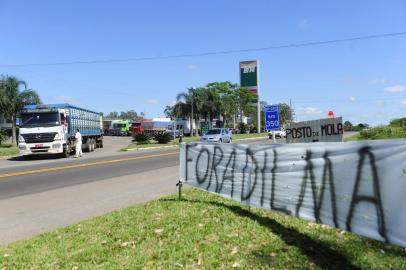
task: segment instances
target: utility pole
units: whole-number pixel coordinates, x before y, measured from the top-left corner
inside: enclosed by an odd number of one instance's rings
[[[258,122],[257,125],[258,129],[257,127],[257,132],[258,134],[261,133],[261,113],[260,106],[259,93],[258,95],[257,111]]]
[[[194,92],[194,88],[191,88],[191,122],[190,120],[191,126],[191,135],[194,136],[194,124],[193,126],[194,118],[194,111],[193,104]]]

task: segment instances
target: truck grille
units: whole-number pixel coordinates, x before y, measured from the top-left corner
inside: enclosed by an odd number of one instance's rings
[[[24,139],[26,143],[38,143],[53,142],[54,140],[55,135],[58,133],[54,132],[51,132],[53,133],[40,133],[26,134],[22,134],[22,136]]]

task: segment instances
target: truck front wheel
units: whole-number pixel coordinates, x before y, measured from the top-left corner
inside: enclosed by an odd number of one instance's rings
[[[62,157],[65,158],[69,158],[71,150],[69,145],[64,145],[63,148]]]

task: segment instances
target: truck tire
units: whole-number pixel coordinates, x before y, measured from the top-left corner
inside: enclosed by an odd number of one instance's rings
[[[92,139],[91,142],[91,147],[92,145],[91,149],[92,153],[96,148],[96,143],[95,139]]]
[[[68,145],[64,145],[62,155],[63,158],[69,158],[71,150],[70,151],[70,146]]]
[[[103,143],[103,139],[101,139],[99,143],[99,148],[103,148],[104,147]]]
[[[91,152],[91,140],[89,139],[87,139],[85,145],[85,150],[84,148],[85,152]]]

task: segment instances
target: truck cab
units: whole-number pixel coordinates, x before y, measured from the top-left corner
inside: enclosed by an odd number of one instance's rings
[[[21,113],[20,117],[21,119],[18,140],[18,144],[21,155],[43,154],[50,153],[56,154],[70,151],[69,147],[66,143],[68,135],[68,116],[66,110],[61,108],[50,108],[38,106],[36,108],[26,109]]]
[[[114,120],[111,125],[112,125],[112,129],[113,135],[120,136],[126,136],[130,135],[130,126],[129,121],[125,120]]]

